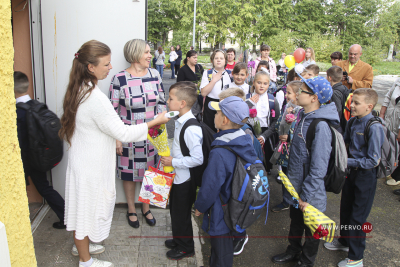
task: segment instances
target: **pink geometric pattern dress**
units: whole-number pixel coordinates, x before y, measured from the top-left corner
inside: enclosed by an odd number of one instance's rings
[[[164,89],[158,71],[149,68],[147,74],[142,77],[132,77],[131,74],[124,70],[114,76],[111,83],[110,88],[109,97],[115,110],[125,124],[130,125],[135,125],[147,122],[153,120],[155,115],[167,109],[166,105]],[[130,143],[122,143],[123,149],[122,156],[117,155],[117,175],[121,180],[130,181],[141,182],[145,172],[149,166],[155,167],[157,160],[155,149],[147,139],[145,141]]]

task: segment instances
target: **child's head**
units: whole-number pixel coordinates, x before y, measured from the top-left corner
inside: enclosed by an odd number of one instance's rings
[[[169,98],[167,102],[170,111],[179,111],[181,116],[182,115],[189,111],[196,101],[198,96],[196,86],[193,82],[183,81],[174,84],[170,87],[169,92]]]
[[[343,57],[342,53],[337,51],[338,52],[333,52],[330,56],[331,58],[331,62],[332,66],[335,66],[338,61],[342,61]]]
[[[303,84],[303,82],[299,81],[293,81],[287,84],[286,92],[285,96],[287,100],[287,102],[291,101],[293,104],[297,104],[297,93],[302,86]]]
[[[305,53],[305,57],[304,61],[311,60],[315,61],[315,54],[313,48],[309,47],[307,48],[306,49]]]
[[[232,75],[234,79],[234,81],[236,85],[243,85],[248,76],[248,71],[247,67],[245,63],[237,63],[234,68],[232,72]]]
[[[16,96],[20,96],[28,94],[29,81],[27,76],[23,73],[18,71],[15,71],[14,74],[14,92]]]
[[[268,71],[269,69],[269,62],[264,60],[261,60],[258,65],[257,68],[256,72],[257,72],[261,71],[261,67],[263,67],[267,69]]]
[[[224,99],[219,102],[209,102],[209,108],[217,111],[214,121],[216,128],[220,130],[236,129],[240,129],[247,121],[249,117],[249,110],[248,106],[243,99],[235,96],[231,96]]]
[[[331,98],[333,93],[332,88],[328,81],[323,77],[318,76],[312,79],[307,79],[302,78],[303,82],[302,86],[297,93],[297,104],[305,108],[314,107],[312,108],[318,109],[320,105],[328,102]]]
[[[265,45],[261,45],[260,49],[261,57],[264,58],[269,57],[269,56],[271,49],[269,45],[263,44]]]
[[[331,66],[327,71],[327,79],[330,83],[332,85],[337,84],[335,83],[341,82],[343,75],[343,73],[342,68],[341,68],[337,66]]]
[[[213,68],[218,69],[223,69],[225,68],[228,61],[227,60],[227,56],[224,50],[217,49],[211,54],[210,58],[212,65],[213,63]]]
[[[358,116],[356,117],[361,118],[369,114],[373,109],[377,103],[378,101],[378,95],[375,90],[368,88],[361,88],[354,90],[353,95],[351,106],[351,114],[354,116]]]
[[[236,96],[244,100],[246,100],[246,96],[243,90],[239,88],[230,88],[223,91],[219,94],[219,99],[220,101],[231,96]]]
[[[305,69],[308,73],[307,76],[309,77],[304,77],[303,75],[303,77],[308,79],[311,78],[315,77],[319,75],[320,68],[315,64],[310,64],[312,65],[308,65]]]
[[[268,74],[262,71],[261,71],[257,73],[256,74],[253,82],[252,91],[253,92],[255,92],[260,95],[264,94],[268,90],[270,82],[270,78]]]

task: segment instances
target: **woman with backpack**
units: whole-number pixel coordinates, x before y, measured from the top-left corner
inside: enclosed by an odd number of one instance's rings
[[[157,51],[155,51],[154,57],[156,61],[155,66],[156,64],[156,68],[160,75],[161,79],[163,78],[164,61],[165,59],[165,52],[164,52],[162,47],[160,46]]]
[[[400,123],[400,79],[399,77],[394,83],[386,95],[380,111],[380,117],[385,120],[386,127],[396,135],[398,140],[400,140],[400,131],[399,129]],[[385,184],[392,186],[400,185],[400,169],[398,166],[391,175],[387,177],[388,179]]]
[[[116,197],[115,179],[116,147],[116,139],[126,142],[146,141],[148,129],[157,125],[166,123],[168,119],[163,116],[159,116],[150,122],[133,125],[125,125],[114,110],[109,100],[97,85],[99,80],[105,79],[112,68],[111,61],[111,50],[107,45],[98,41],[92,40],[82,45],[75,55],[72,66],[63,105],[63,114],[61,118],[61,128],[58,135],[68,143],[68,163],[66,175],[65,206],[65,223],[68,231],[74,231],[74,237],[75,245],[72,250],[73,255],[79,256],[79,266],[103,267],[114,266],[111,262],[91,258],[90,254],[100,254],[106,249],[102,246],[95,244],[89,244],[90,239],[93,242],[101,242],[109,236]],[[145,63],[147,68],[150,59]]]

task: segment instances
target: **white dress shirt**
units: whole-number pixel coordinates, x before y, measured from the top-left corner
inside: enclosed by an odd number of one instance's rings
[[[173,142],[171,156],[173,157],[172,161],[172,165],[175,169],[175,173],[174,184],[182,184],[190,178],[190,170],[188,169],[201,165],[203,162],[203,153],[202,148],[203,138],[202,131],[201,127],[193,125],[187,128],[184,134],[184,139],[189,151],[190,156],[184,157],[181,152],[179,139],[181,130],[184,124],[191,118],[195,118],[191,111],[188,112],[175,121],[174,141]]]
[[[16,100],[16,103],[21,103],[19,102],[24,103],[25,103],[31,100],[30,96],[27,94],[28,95],[24,95],[20,97],[19,96]]]
[[[231,79],[228,73],[224,69],[222,76],[220,80],[216,82],[212,90],[207,96],[214,99],[219,99],[219,95],[221,91],[225,89],[225,85],[227,85],[231,83]],[[204,70],[201,82],[200,89],[201,90],[206,86],[208,85],[210,81],[208,75],[208,71]],[[217,72],[214,68],[211,75],[213,75],[217,73]]]
[[[227,87],[227,89],[232,88],[239,88],[243,90],[245,94],[245,97],[249,92],[249,85],[246,83],[245,83],[241,85],[237,85],[234,82],[230,83]]]

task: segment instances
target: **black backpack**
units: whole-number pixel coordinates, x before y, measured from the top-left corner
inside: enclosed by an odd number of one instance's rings
[[[28,132],[29,146],[28,159],[32,167],[40,171],[45,172],[49,171],[58,164],[59,164],[63,156],[63,142],[58,135],[61,125],[60,121],[56,114],[49,110],[45,104],[32,99],[32,105],[25,103],[17,103],[17,107],[26,110],[26,119]]]
[[[327,173],[324,179],[325,184],[325,188],[327,192],[332,192],[336,194],[340,193],[344,185],[347,174],[347,152],[343,137],[327,120],[321,119],[314,119],[311,123],[307,131],[306,138],[306,146],[308,151],[312,151],[311,150],[312,143],[315,137],[315,133],[317,125],[320,121],[324,121],[328,123],[329,128],[331,129],[332,139],[331,143],[332,149],[329,161]]]
[[[258,159],[253,163],[248,163],[237,154],[228,146],[215,146],[212,148],[224,148],[236,155],[236,163],[232,181],[231,192],[231,197],[225,205],[220,194],[220,198],[224,214],[224,221],[231,230],[238,233],[242,233],[256,221],[260,216],[264,207],[267,207],[267,217],[268,215],[268,211],[270,192],[267,173],[262,162]]]
[[[184,138],[184,134],[187,128],[193,125],[200,126],[202,130],[203,138],[202,151],[203,149],[203,164],[193,168],[190,168],[190,175],[195,187],[200,187],[202,180],[202,176],[208,164],[208,160],[211,149],[211,144],[214,140],[214,136],[215,132],[203,122],[199,120],[199,118],[195,119],[193,118],[186,121],[181,130],[179,138],[180,148],[183,156],[190,156],[189,150],[185,142]]]

